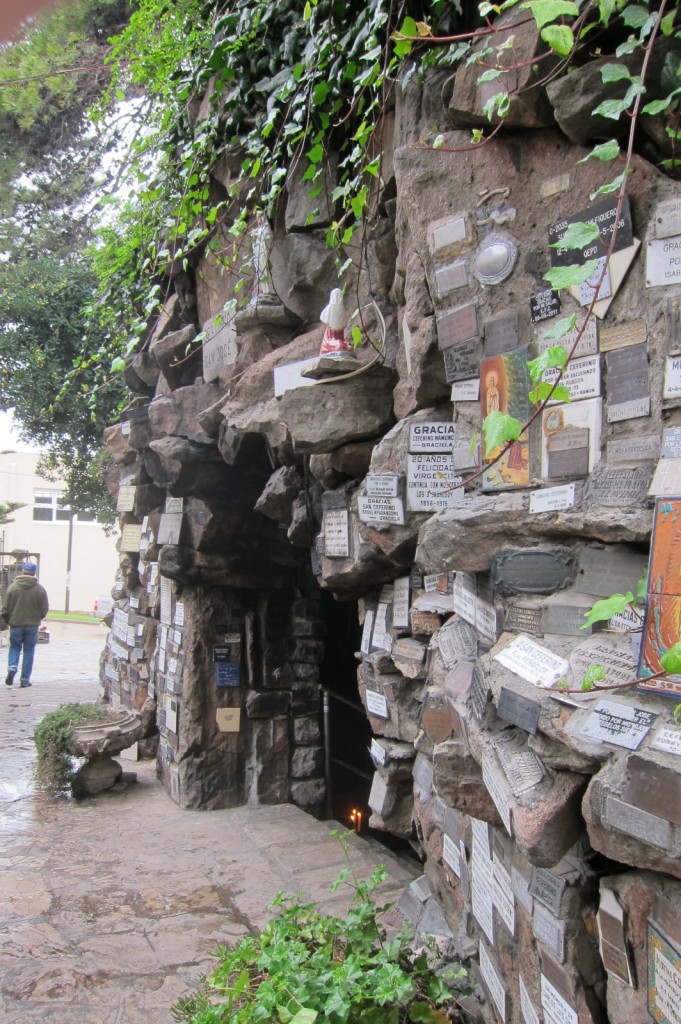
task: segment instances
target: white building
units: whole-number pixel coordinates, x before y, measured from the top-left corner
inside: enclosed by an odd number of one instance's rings
[[[107,536],[102,526],[93,519],[80,514],[74,516],[58,502],[66,487],[58,481],[44,479],[35,473],[40,453],[28,451],[2,451],[0,455],[0,503],[18,502],[24,505],[9,517],[14,521],[0,526],[0,563],[7,564],[7,552],[27,551],[39,557],[39,580],[48,592],[51,610],[66,609],[67,587],[69,583],[68,607],[70,611],[92,612],[96,596],[110,594],[118,566],[116,546],[117,534]],[[69,545],[71,550],[69,575]]]

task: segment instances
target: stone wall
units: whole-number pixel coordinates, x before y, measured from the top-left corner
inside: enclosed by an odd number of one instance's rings
[[[102,663],[102,692],[111,702],[156,709],[159,771],[172,797],[186,807],[289,801],[320,811],[324,795],[319,709],[326,621],[320,610],[319,587],[357,606],[362,632],[357,688],[372,728],[371,825],[415,842],[423,856],[425,879],[404,898],[404,912],[423,930],[425,916],[479,972],[489,997],[486,1016],[515,1024],[619,1024],[652,1019],[678,1024],[681,986],[681,732],[672,725],[678,680],[596,694],[579,691],[586,669],[603,665],[602,685],[615,686],[637,677],[641,633],[629,633],[635,613],[584,629],[584,614],[600,598],[633,590],[646,571],[654,518],[676,520],[681,416],[681,198],[678,187],[643,156],[636,157],[609,275],[565,379],[573,401],[548,407],[500,461],[484,469],[477,439],[484,414],[499,409],[525,420],[530,414],[526,360],[542,350],[559,311],[583,321],[592,290],[550,294],[542,277],[556,258],[548,247],[568,221],[599,218],[606,252],[617,201],[589,198],[612,173],[586,157],[596,80],[590,68],[553,83],[548,94],[519,81],[509,130],[472,150],[466,125],[483,123],[480,91],[470,67],[399,90],[385,130],[385,196],[368,237],[370,285],[365,270],[350,269],[347,294],[358,295],[366,330],[382,350],[362,346],[343,379],[319,363],[319,313],[337,283],[334,259],[322,242],[332,210],[314,211],[302,183],[291,180],[286,211],[269,250],[270,280],[230,322],[215,324],[232,288],[208,253],[193,267],[195,291],[188,301],[186,273],[144,347],[128,359],[127,382],[138,395],[106,437],[116,465],[108,481],[124,526],[114,620]],[[678,602],[672,529],[648,589]],[[659,639],[655,622],[676,612],[648,598],[651,649]],[[444,148],[430,151],[417,141],[435,124],[444,131]],[[201,325],[206,332],[201,354],[185,356]],[[531,57],[540,45],[535,34],[522,42]]]

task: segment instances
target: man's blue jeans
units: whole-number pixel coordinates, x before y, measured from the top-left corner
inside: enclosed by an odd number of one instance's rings
[[[17,670],[21,652],[23,646],[23,656],[20,680],[26,682],[30,681],[34,658],[34,653],[39,631],[39,626],[10,626],[8,671]]]

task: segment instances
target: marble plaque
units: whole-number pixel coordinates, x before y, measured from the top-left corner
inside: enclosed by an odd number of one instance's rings
[[[365,613],[360,649],[362,654],[366,656],[370,653],[371,647],[371,639],[375,617],[375,609],[367,609]]]
[[[650,396],[648,370],[647,346],[644,344],[610,352],[606,356],[607,382],[607,417],[610,422],[650,415]]]
[[[660,460],[656,468],[648,491],[651,496],[663,497],[678,496],[681,492],[681,458],[665,458]]]
[[[316,386],[316,380],[303,376],[303,370],[309,369],[319,361],[319,355],[299,361],[275,367],[273,371],[275,397],[280,397],[288,391],[303,387]]]
[[[516,594],[550,594],[565,587],[574,579],[576,571],[573,553],[565,547],[554,546],[550,548],[539,549],[503,548],[496,552],[492,560],[491,575],[495,588],[502,596],[507,597]]]
[[[121,422],[121,435],[126,436],[130,435],[131,431],[131,423],[128,419]]]
[[[667,850],[671,849],[672,843],[670,821],[649,813],[608,794],[605,801],[605,806],[602,818],[606,825],[651,845]]]
[[[675,728],[671,726],[664,726],[654,731],[652,740],[650,744],[650,749],[658,750],[677,755],[681,755],[681,728]]]
[[[512,836],[512,798],[510,789],[504,774],[500,769],[496,756],[490,751],[483,751],[482,760],[482,772],[483,782],[491,797],[507,832]]]
[[[681,427],[668,427],[663,430],[661,450],[659,452],[660,458],[669,458],[676,459],[681,458]]]
[[[393,525],[405,525],[405,515],[403,502],[401,498],[387,498],[367,496],[359,496],[358,501],[358,513],[361,520],[367,523],[377,523]]]
[[[582,477],[588,475],[590,458],[590,432],[588,428],[567,427],[556,434],[549,436],[547,440],[547,475],[549,479],[558,479],[577,476]]]
[[[662,201],[657,205],[654,217],[655,231],[655,237],[658,239],[664,239],[676,235],[681,235],[681,196],[675,196],[671,198]]]
[[[663,435],[663,449],[660,453],[660,439],[658,435],[645,435],[640,437],[635,436],[607,441],[607,459],[608,463],[622,462],[653,461],[657,459],[659,455],[665,456]],[[678,431],[678,455],[681,456],[681,427]]]
[[[397,497],[399,492],[399,485],[400,479],[396,474],[378,473],[368,473],[365,479],[366,495],[377,497]]]
[[[566,923],[556,918],[544,907],[538,904],[534,907],[533,920],[533,931],[536,939],[541,942],[547,947],[560,963],[565,962],[565,937]]]
[[[595,355],[598,351],[598,333],[596,317],[591,316],[588,320],[572,354],[572,358],[579,358],[591,355]],[[556,339],[547,338],[544,334],[539,335],[536,340],[538,355],[554,346],[562,345],[569,354],[585,321],[580,321],[576,327],[560,338]]]
[[[349,513],[347,509],[336,509],[323,512],[324,552],[327,557],[349,557],[350,552],[349,543]]]
[[[579,556],[579,569],[575,586],[580,593],[586,593],[598,597],[608,597],[614,593],[635,592],[638,580],[647,573],[648,563],[647,557],[622,545],[609,545],[604,548],[588,547],[583,548]]]
[[[624,923],[624,913],[613,891],[604,887],[601,891],[601,898],[597,916],[597,920],[599,932],[599,949],[603,963],[608,973],[613,974],[630,987],[634,987],[625,934]]]
[[[647,468],[639,467],[609,467],[605,464],[599,464],[586,485],[585,494],[585,503],[586,507],[601,506],[619,509],[646,506],[651,474]]]
[[[468,261],[461,259],[435,268],[435,280],[438,296],[442,298],[462,287],[468,286],[469,282]]]
[[[132,485],[122,485],[119,489],[117,500],[117,511],[122,513],[125,512],[134,512],[134,507],[137,487]]]
[[[601,392],[600,371],[600,359],[598,355],[594,355],[572,360],[566,367],[561,379],[560,383],[568,389],[571,401],[592,398],[599,396]],[[557,379],[559,372],[558,368],[551,368],[545,371],[542,379],[547,383],[551,384]]]
[[[549,289],[533,295],[529,300],[530,308],[530,318],[532,323],[538,323],[554,317],[560,313],[561,309],[561,303],[558,293],[553,290]]]
[[[562,898],[566,885],[566,878],[557,875],[545,868],[533,867],[529,893],[542,903],[555,917],[559,917]]]
[[[407,506],[409,511],[418,512],[435,512],[454,507],[463,501],[464,491],[462,478],[454,472],[451,454],[438,453],[426,454],[411,454],[407,454]]]
[[[434,453],[438,452],[451,453],[457,432],[454,423],[447,421],[422,421],[410,423],[409,452],[416,454]]]
[[[443,353],[446,381],[451,384],[463,380],[477,378],[479,373],[479,365],[482,354],[481,345],[476,338],[445,349]]]
[[[626,196],[621,206],[619,220],[617,216],[618,198],[607,197],[550,226],[549,231],[549,245],[551,246],[562,239],[571,224],[580,223],[595,224],[599,230],[599,238],[585,246],[583,250],[560,248],[550,248],[552,266],[568,266],[585,263],[590,260],[604,258],[607,254],[617,224],[617,231],[613,252],[618,252],[633,245],[633,230],[628,198]]]
[[[472,238],[468,213],[461,212],[433,222],[428,226],[428,235],[429,247],[434,256],[440,257],[455,251],[472,242]]]
[[[681,954],[649,921],[647,949],[648,957],[648,1013],[657,1024],[681,1024]]]
[[[535,635],[542,635],[542,612],[541,608],[535,607],[526,607],[514,604],[509,606],[506,612],[504,622],[504,629],[510,632],[521,633],[526,632]]]
[[[216,708],[216,723],[220,732],[233,732],[238,733],[240,730],[240,723],[241,709],[237,707]]]
[[[631,755],[627,760],[627,778],[622,793],[622,798],[625,802],[644,809],[677,825],[681,825],[681,775],[672,769],[637,755]]]
[[[565,485],[533,491],[530,496],[530,506],[529,510],[531,514],[560,511],[573,507],[575,503],[575,482]]]
[[[579,1024],[578,1013],[567,1001],[553,984],[549,980],[542,972],[541,977],[541,1003],[547,1024]]]
[[[368,714],[385,719],[389,719],[389,713],[386,699],[384,695],[372,690],[366,689],[365,693],[367,710]]]
[[[453,383],[452,386],[451,398],[453,402],[476,402],[479,400],[480,388],[480,379],[476,378]]]
[[[600,352],[607,352],[647,343],[647,326],[645,320],[634,320],[625,322],[609,327],[601,327],[600,334]]]
[[[202,325],[205,335],[202,348],[203,358],[203,378],[206,383],[218,379],[222,370],[235,362],[237,355],[237,344],[236,327],[233,319],[216,325],[214,318]]]
[[[461,874],[460,865],[460,853],[458,844],[453,841],[447,833],[442,834],[443,847],[442,858],[444,863],[450,868],[459,879]]]
[[[522,1024],[542,1024],[532,1002],[522,975],[523,974],[519,974],[519,983],[520,1005],[522,1020]]]
[[[491,319],[484,323],[484,353],[485,357],[502,354],[516,348],[519,342],[519,330],[518,313],[514,311]]]
[[[140,525],[136,524],[125,524],[122,529],[119,545],[122,552],[139,552],[142,531]]]
[[[595,740],[634,750],[638,748],[651,729],[659,715],[636,707],[602,699],[598,702],[580,730],[580,734]]]
[[[471,866],[471,903],[473,915],[475,919],[490,943],[494,946],[493,905],[494,881],[493,870],[493,862],[488,850],[480,843],[474,839]],[[461,868],[466,861],[462,857]]]
[[[537,731],[541,707],[539,703],[521,695],[502,685],[497,704],[497,713],[504,720],[534,735]]]
[[[536,754],[528,747],[526,742],[519,742],[515,739],[508,740],[503,738],[494,743],[494,745],[505,776],[516,796],[532,788],[542,781],[544,774],[543,764]]]
[[[681,234],[670,238],[650,240],[646,244],[646,259],[645,282],[647,288],[672,285],[681,282]]]
[[[506,1021],[506,989],[503,980],[494,965],[483,942],[479,942],[479,956],[480,974],[491,997],[501,1021]]]
[[[179,545],[183,521],[183,512],[178,513],[165,513],[161,514],[158,530],[157,541],[158,545]]]
[[[515,907],[511,876],[502,860],[495,851],[493,858],[493,902],[494,906],[509,932],[511,936],[515,936]]]
[[[568,661],[536,643],[528,637],[520,635],[493,656],[494,659],[527,681],[542,687],[552,687],[562,676],[566,675],[569,668]]]
[[[572,594],[561,600],[553,600],[544,607],[542,618],[543,633],[580,637],[589,636],[594,631],[592,626],[585,626],[585,617],[593,605],[593,601]]]
[[[464,306],[443,313],[438,316],[436,322],[438,343],[441,350],[478,338],[479,332],[477,316],[477,308],[475,303],[469,303]]]
[[[410,577],[399,577],[394,581],[393,602],[393,627],[397,629],[409,629],[409,611]]]
[[[377,764],[383,766],[386,764],[387,758],[387,752],[385,748],[376,738],[372,737],[369,753],[373,761]]]
[[[673,399],[681,397],[681,357],[668,357],[665,361],[663,392],[663,399]]]

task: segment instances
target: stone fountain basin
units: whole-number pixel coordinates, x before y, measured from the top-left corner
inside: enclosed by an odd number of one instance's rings
[[[71,745],[71,753],[76,757],[92,758],[103,755],[114,755],[129,747],[142,737],[143,727],[141,716],[133,711],[124,709],[110,713],[107,719],[77,726],[73,730]]]

